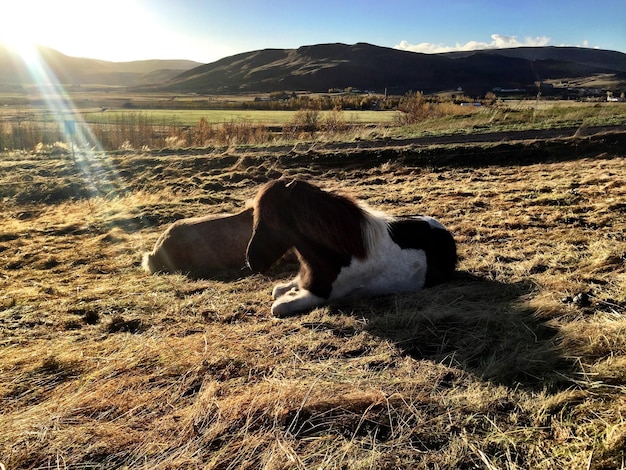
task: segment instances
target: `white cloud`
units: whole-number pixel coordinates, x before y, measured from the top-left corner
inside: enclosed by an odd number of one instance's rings
[[[393,47],[397,49],[425,53],[439,53],[457,51],[466,51],[486,49],[497,49],[518,47],[539,46],[546,46],[550,43],[551,39],[545,36],[533,37],[528,37],[523,40],[519,40],[516,36],[509,36],[497,34],[491,34],[491,42],[471,41],[464,44],[457,43],[453,46],[442,44],[427,43],[411,44],[405,39]]]

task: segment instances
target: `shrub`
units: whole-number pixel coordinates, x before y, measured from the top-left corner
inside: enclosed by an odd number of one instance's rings
[[[314,109],[301,109],[296,112],[287,127],[287,132],[294,135],[298,135],[304,132],[312,135],[319,130],[320,114],[318,110]]]
[[[401,112],[398,116],[398,124],[405,125],[415,124],[428,118],[432,109],[431,104],[425,100],[422,92],[410,92],[399,101],[398,110]]]
[[[343,115],[343,111],[335,109],[329,112],[324,116],[323,123],[323,129],[327,132],[335,133],[345,131],[348,127]]]

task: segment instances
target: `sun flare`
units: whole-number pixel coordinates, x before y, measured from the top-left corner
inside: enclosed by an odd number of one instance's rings
[[[37,47],[38,39],[36,34],[33,34],[33,28],[37,29],[37,20],[33,15],[29,15],[26,6],[20,2],[11,2],[3,6],[3,18],[9,21],[4,21],[0,33],[0,45],[4,45],[11,53],[21,57],[28,65],[37,59]],[[22,21],[23,18],[29,18],[29,21]]]
[[[0,40],[0,45],[4,45],[8,50],[11,53],[21,58],[28,66],[33,66],[31,65],[37,61],[38,52],[37,54],[37,46],[34,42],[26,41],[12,41]]]
[[[147,37],[148,33],[157,30],[157,24],[151,18],[150,10],[138,0],[110,0],[106,2],[88,2],[80,0],[21,0],[2,3],[2,24],[0,28],[0,41],[16,53],[26,58],[30,56],[37,45],[49,47],[69,56],[109,59],[112,50],[132,50],[137,41],[132,41],[132,37]]]

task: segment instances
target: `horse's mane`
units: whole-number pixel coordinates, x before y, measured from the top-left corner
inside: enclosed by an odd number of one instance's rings
[[[340,254],[362,258],[366,256],[369,241],[363,229],[369,218],[368,211],[351,197],[337,192],[328,192],[302,180],[279,179],[266,184],[259,192],[255,200],[257,211],[257,216],[277,228],[282,224],[294,231],[299,236],[331,249]]]

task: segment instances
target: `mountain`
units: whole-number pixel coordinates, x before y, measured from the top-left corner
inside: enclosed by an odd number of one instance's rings
[[[164,82],[175,77],[184,71],[199,66],[197,62],[182,60],[150,60],[126,62],[113,62],[84,58],[79,58],[67,56],[53,49],[39,46],[36,52],[61,84],[89,84],[127,86]],[[27,65],[22,58],[13,51],[0,44],[0,84],[18,85],[33,84],[34,80]]]
[[[554,61],[563,63],[576,64],[581,66],[626,72],[626,54],[619,52],[606,50],[574,47],[559,47],[550,46],[546,47],[526,47],[499,49],[492,49],[480,51],[460,51],[441,54],[452,58],[469,57],[478,53],[503,56],[523,59],[534,62],[547,61]]]
[[[468,93],[479,95],[497,86],[505,88],[524,88],[542,80],[580,77],[603,73],[624,75],[626,71],[626,54],[616,52],[592,49],[551,47],[490,50],[442,54],[423,54],[382,47],[364,43],[351,44],[323,44],[290,49],[268,49],[239,54],[189,70],[162,85],[157,89],[180,92],[212,93],[267,92],[289,90],[326,91],[330,89],[351,87],[365,90],[388,91],[392,93],[416,90],[431,92],[461,88]]]
[[[206,93],[211,94],[253,92],[298,91],[326,92],[330,89],[343,89],[349,87],[380,92],[401,93],[412,90],[428,93],[461,88],[470,96],[478,96],[496,87],[507,88],[529,88],[539,81],[589,77],[599,73],[613,75],[626,84],[626,54],[612,51],[570,47],[530,47],[435,54],[422,54],[361,43],[350,45],[337,43],[305,46],[295,49],[268,49],[242,53],[203,65],[191,61],[161,60],[126,62],[110,62],[91,59],[70,57],[52,49],[42,47],[38,49],[40,56],[61,83],[86,85],[90,84],[126,86],[139,91],[166,91],[178,93]],[[13,53],[0,45],[0,84],[32,84],[33,79],[24,61]]]

